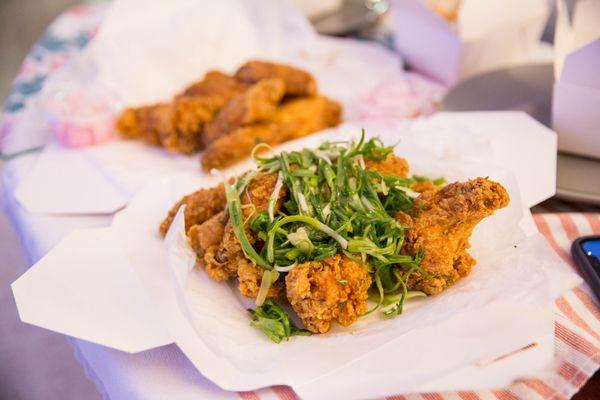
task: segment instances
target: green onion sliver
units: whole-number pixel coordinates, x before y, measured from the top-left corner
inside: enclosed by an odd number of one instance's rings
[[[279,194],[281,189],[283,185],[283,176],[280,170],[278,173],[278,178],[276,182],[276,184],[269,200],[268,206],[268,210],[269,220],[271,223],[274,219],[274,214],[275,204],[276,204],[279,197]]]
[[[239,242],[243,251],[247,258],[254,262],[257,265],[269,270],[273,267],[258,254],[251,244],[246,234],[241,206],[241,202],[237,191],[233,185],[229,185],[225,180],[224,184],[227,201],[227,205],[230,218],[235,235]]]
[[[265,301],[268,294],[269,290],[272,285],[278,278],[280,274],[277,270],[264,270],[263,274],[260,287],[255,301],[257,307],[260,307]]]
[[[274,259],[274,243],[275,235],[279,228],[287,223],[298,222],[302,222],[325,233],[337,241],[343,249],[346,249],[348,245],[348,241],[337,232],[325,224],[311,217],[299,215],[292,215],[283,218],[275,223],[268,233],[267,246],[267,258],[272,262]]]

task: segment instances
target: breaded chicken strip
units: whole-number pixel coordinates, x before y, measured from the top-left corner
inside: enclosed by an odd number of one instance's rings
[[[388,154],[384,160],[380,161],[376,161],[368,159],[369,158],[365,159],[365,166],[367,169],[374,170],[382,174],[387,174],[394,175],[402,177],[406,177],[409,171],[409,167],[408,163],[404,158],[397,156],[393,154]]]
[[[249,61],[240,67],[234,75],[240,82],[251,83],[255,83],[266,78],[279,78],[285,82],[285,94],[291,96],[314,96],[317,92],[317,85],[315,80],[311,74],[307,72],[287,65],[261,61]]]
[[[201,189],[191,194],[185,196],[171,208],[167,216],[162,222],[159,228],[160,233],[163,237],[168,230],[177,212],[181,206],[185,204],[186,208],[184,213],[185,221],[185,226],[186,232],[193,226],[204,222],[216,214],[224,210],[226,206],[226,198],[223,184],[220,184],[213,188],[205,189]]]
[[[205,125],[224,104],[236,95],[247,89],[247,85],[230,76],[217,72],[208,72],[204,79],[187,88],[183,94],[176,96],[172,102],[131,108],[126,109],[117,120],[117,129],[126,139],[143,138],[147,143],[164,146],[167,150],[179,153],[190,154],[200,149],[202,144],[200,134]]]
[[[285,137],[284,141],[296,139],[324,129],[338,125],[341,121],[341,107],[339,103],[324,96],[314,96],[316,97],[294,99],[284,102],[277,112],[273,121],[280,126]]]
[[[351,260],[341,255],[335,255],[321,262],[307,262],[299,265],[290,271],[286,277],[286,286],[287,298],[307,329],[315,333],[324,333],[330,330],[331,322],[337,322],[343,326],[347,326],[355,322],[358,317],[366,312],[367,306],[368,290],[372,282],[369,274],[365,268]]]
[[[221,136],[225,135],[242,126],[271,119],[275,113],[276,109],[284,94],[284,82],[276,78],[264,79],[251,86],[248,90],[233,97],[229,102],[224,105],[216,115],[214,119],[207,124],[202,135],[204,145],[206,146]]]
[[[251,125],[237,129],[227,135],[220,137],[209,145],[202,155],[201,164],[206,171],[215,168],[224,168],[248,156],[257,144],[264,143],[272,146],[288,140],[295,139],[339,124],[340,120],[341,108],[338,103],[325,97],[318,96],[310,98],[301,98],[288,101],[278,108],[272,122]]]
[[[408,230],[403,252],[414,256],[421,248],[425,254],[420,266],[429,276],[424,276],[416,272],[409,278],[408,285],[411,289],[420,290],[428,294],[437,294],[462,277],[468,275],[475,261],[467,252],[469,246],[469,238],[475,226],[484,218],[492,214],[496,210],[505,207],[509,202],[509,196],[502,185],[484,178],[477,178],[464,183],[452,183],[438,190],[425,191],[417,198],[413,212],[412,227]]]
[[[224,168],[250,155],[254,147],[258,144],[263,143],[271,145],[275,145],[284,141],[283,136],[279,127],[272,123],[260,123],[238,128],[227,135],[220,137],[209,145],[202,154],[201,161],[202,168],[207,172],[213,168],[220,169]]]
[[[221,104],[224,104],[236,95],[246,90],[249,85],[243,82],[238,81],[235,77],[228,75],[218,71],[208,71],[202,80],[193,84],[186,88],[182,94],[185,96],[190,96],[211,97],[220,100]]]
[[[166,117],[167,121],[162,125],[167,127],[159,130],[160,140],[163,147],[167,150],[175,153],[188,154],[192,154],[202,148],[202,132],[206,124],[212,119],[222,103],[220,98],[195,96],[179,96],[174,99],[170,106],[170,114]]]
[[[166,103],[162,103],[150,106],[144,106],[136,108],[126,108],[116,122],[116,127],[123,137],[127,139],[142,139],[147,143],[158,147],[161,143],[161,131],[170,129],[170,116],[172,108],[170,104]]]

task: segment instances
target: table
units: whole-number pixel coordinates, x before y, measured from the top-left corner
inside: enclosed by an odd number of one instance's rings
[[[176,399],[208,398],[215,399],[265,399],[270,398],[295,399],[296,395],[288,387],[274,387],[246,393],[224,392],[201,376],[175,346],[171,345],[134,355],[127,354],[77,339],[70,338],[70,342],[80,363],[105,397],[115,400],[125,399],[142,400],[167,398]],[[552,366],[546,371],[533,377],[515,382],[510,387],[494,391],[420,394],[391,396],[387,399],[484,399],[491,398],[503,400],[526,399],[564,399],[572,397],[600,367],[600,306],[585,284],[556,300],[555,346],[556,357]],[[30,122],[27,118],[28,105],[42,87],[45,77],[82,49],[92,36],[102,17],[105,5],[88,5],[72,8],[59,17],[50,27],[25,60],[6,103],[0,126],[0,149],[5,150],[19,143],[21,147],[34,148],[48,140],[44,136],[30,137]],[[75,228],[107,226],[112,216],[61,217],[29,214],[21,208],[12,195],[16,185],[35,161],[36,153],[27,154],[15,154],[5,157],[10,158],[3,175],[8,213],[19,235],[31,264],[43,256],[71,230]],[[569,244],[575,237],[586,234],[600,234],[600,209],[551,200],[534,208],[534,218],[538,228],[557,252],[568,264],[573,265],[569,252]],[[597,373],[576,399],[592,399],[599,392],[600,378]]]

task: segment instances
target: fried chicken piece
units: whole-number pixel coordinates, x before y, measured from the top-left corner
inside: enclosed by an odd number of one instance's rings
[[[238,268],[241,263],[250,262],[246,258],[236,238],[230,222],[228,221],[224,227],[222,238],[220,243],[208,247],[203,256],[199,256],[198,259],[211,279],[216,281],[227,280],[236,276]]]
[[[221,105],[221,100],[217,98],[196,96],[177,96],[171,105],[170,112],[165,118],[167,119],[163,124],[164,128],[159,130],[160,142],[165,149],[172,152],[186,154],[192,154],[202,148],[202,131],[205,126],[213,117]]]
[[[212,168],[221,169],[230,165],[248,156],[256,145],[260,143],[275,145],[282,142],[284,137],[279,127],[271,123],[263,123],[241,127],[226,135],[220,137],[214,141],[206,148],[202,154],[201,163],[203,169],[207,171],[211,170]]]
[[[281,100],[284,94],[284,82],[276,78],[270,79],[263,79],[252,86],[246,91],[235,96],[227,103],[221,109],[212,121],[206,125],[205,129],[202,136],[204,145],[206,146],[218,138],[229,133],[239,127],[257,122],[269,120],[273,117],[277,106]]]
[[[431,181],[427,180],[429,181],[416,182],[411,186],[411,190],[418,193],[423,193],[427,191],[438,190],[441,186],[436,185]]]
[[[162,222],[159,229],[161,235],[164,236],[168,230],[180,207],[185,204],[186,208],[184,213],[185,221],[185,225],[186,233],[193,225],[201,224],[216,214],[225,209],[226,203],[226,198],[223,184],[219,184],[218,186],[207,189],[201,189],[191,194],[185,196],[171,208],[167,216]]]
[[[492,214],[496,210],[505,207],[509,202],[509,196],[502,185],[484,178],[477,178],[464,183],[458,182],[450,184],[438,190],[424,192],[417,198],[413,212],[413,227],[408,230],[403,252],[414,256],[421,248],[425,255],[419,266],[429,275],[425,276],[415,272],[409,279],[408,286],[412,289],[420,290],[428,294],[437,294],[462,277],[468,275],[475,261],[466,251],[470,246],[468,240],[475,226],[484,218]]]
[[[223,230],[222,239],[218,245],[209,247],[202,258],[202,263],[211,279],[221,280],[238,277],[240,291],[244,296],[256,298],[264,270],[247,259],[234,232],[230,220],[225,225]],[[276,173],[257,175],[250,183],[245,191],[240,197],[243,207],[244,220],[250,220],[256,212],[267,210],[269,199],[275,187],[278,177]],[[278,282],[271,287],[268,297],[278,297],[282,291],[282,283]],[[252,232],[246,227],[246,233],[252,245],[262,245]],[[287,190],[283,187],[279,194],[279,199],[275,206],[277,210],[287,196]]]
[[[210,97],[219,100],[222,106],[224,104],[236,95],[246,90],[249,85],[243,82],[238,81],[235,77],[228,75],[218,71],[208,71],[202,80],[193,84],[186,88],[182,94],[185,96],[202,97]]]
[[[394,216],[394,220],[395,219],[400,222],[402,226],[406,229],[409,229],[413,227],[413,218],[408,214],[402,211],[398,211]]]
[[[407,161],[403,158],[390,153],[386,156],[385,160],[377,161],[366,158],[365,161],[365,165],[367,169],[374,170],[382,174],[397,175],[395,176],[406,177],[409,171],[409,166]]]
[[[281,129],[284,137],[283,141],[296,139],[324,129],[338,125],[341,121],[341,107],[339,103],[324,96],[314,96],[316,97],[294,99],[284,102],[275,115],[274,121]]]
[[[239,284],[238,288],[243,296],[254,299],[257,297],[265,269],[252,263],[248,260],[244,258],[243,260],[237,260],[237,276]],[[280,278],[271,285],[267,294],[267,298],[280,298],[284,292],[284,284],[283,279]]]
[[[129,139],[142,139],[147,143],[158,147],[161,143],[161,137],[160,132],[169,129],[169,125],[170,121],[169,117],[172,108],[170,104],[166,103],[161,103],[156,105],[137,107],[139,108],[129,108],[125,109],[117,120],[116,125],[117,130],[121,133],[124,138]]]
[[[355,322],[359,316],[365,313],[367,309],[368,290],[372,282],[369,274],[365,268],[351,260],[341,255],[335,255],[321,262],[306,262],[297,266],[289,272],[286,278],[286,288],[288,300],[304,324],[313,333],[324,333],[330,330],[331,322],[337,322],[343,326],[347,326]]]
[[[323,129],[337,125],[340,121],[341,108],[338,103],[322,96],[310,98],[301,98],[288,101],[278,108],[271,123],[254,124],[237,129],[227,135],[220,137],[209,145],[202,154],[201,165],[206,170],[226,167],[249,155],[255,146],[261,142],[272,146],[286,141],[304,136]]]
[[[285,82],[285,93],[289,96],[314,96],[317,92],[317,85],[313,76],[307,72],[287,65],[261,61],[249,61],[240,67],[234,75],[240,82],[251,83],[255,83],[266,78],[279,78]]]
[[[180,95],[176,96],[172,102],[125,109],[117,121],[117,130],[126,138],[142,138],[148,143],[154,145],[161,145],[169,151],[186,154],[190,154],[200,149],[202,144],[200,135],[205,125],[224,104],[236,95],[246,90],[248,85],[242,82],[238,82],[234,77],[213,71],[206,74],[202,80],[190,86]]]
[[[192,249],[200,256],[203,256],[209,247],[218,245],[222,242],[226,225],[229,220],[229,216],[227,211],[221,211],[202,223],[191,226],[187,231],[187,236],[189,237]]]

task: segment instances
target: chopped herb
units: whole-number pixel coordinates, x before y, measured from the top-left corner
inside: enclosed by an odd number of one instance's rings
[[[239,177],[234,185],[226,185],[228,208],[234,232],[247,258],[266,270],[272,270],[276,265],[279,272],[286,274],[295,265],[310,261],[322,261],[340,252],[365,267],[373,277],[376,290],[379,296],[375,309],[383,305],[384,315],[391,317],[401,313],[404,301],[411,296],[406,284],[411,274],[418,273],[425,277],[429,277],[419,266],[423,253],[411,256],[401,252],[405,239],[405,227],[394,216],[401,211],[406,212],[423,205],[414,199],[419,195],[410,189],[416,182],[431,181],[427,177],[414,176],[409,178],[388,174],[365,168],[365,161],[382,161],[393,152],[394,146],[385,146],[380,138],[365,138],[364,130],[358,141],[325,142],[315,150],[306,149],[271,155],[256,156],[258,150],[270,149],[265,144],[260,145],[252,155],[258,169]],[[255,213],[247,222],[243,218],[240,195],[256,176],[265,173],[278,174],[273,192],[269,194],[267,210]],[[293,329],[289,317],[274,303],[267,299],[262,306],[253,311],[253,324],[277,342],[290,336]],[[247,236],[246,223],[249,230],[259,239],[253,248]],[[276,279],[275,274],[268,273],[262,280],[266,287]],[[283,188],[288,195],[284,202],[277,208],[280,193]],[[443,177],[432,181],[436,186],[444,183]],[[348,285],[347,279],[339,279],[339,285]]]
[[[296,335],[308,336],[312,334],[307,330],[298,328],[294,323],[286,312],[276,303],[269,298],[260,306],[253,310],[251,309],[248,310],[252,318],[250,325],[259,329],[275,343],[279,343],[283,340]]]

